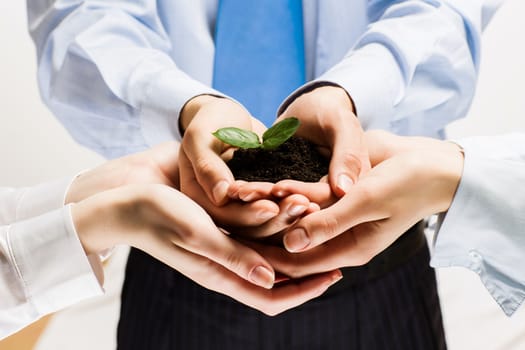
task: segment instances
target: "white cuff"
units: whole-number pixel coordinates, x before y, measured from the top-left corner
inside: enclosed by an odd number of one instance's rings
[[[58,209],[64,206],[66,196],[69,188],[76,176],[74,176],[31,187],[25,188],[18,202],[15,221],[19,221],[37,216],[53,210]]]
[[[61,209],[33,218],[13,224],[9,232],[9,242],[15,267],[24,287],[27,299],[33,306],[37,315],[42,316],[89,298],[103,294],[103,288],[98,282],[92,267],[77,236],[71,217],[70,205]]]

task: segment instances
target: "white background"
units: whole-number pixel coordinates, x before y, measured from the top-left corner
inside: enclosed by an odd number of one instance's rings
[[[103,159],[76,144],[40,101],[36,83],[35,53],[26,28],[25,1],[0,1],[0,40],[2,53],[0,57],[0,166],[0,184],[15,186],[30,185],[71,174],[100,163]],[[498,134],[514,130],[525,131],[525,102],[523,84],[525,80],[525,48],[523,15],[525,11],[525,2],[521,0],[509,0],[501,9],[484,34],[481,72],[475,101],[467,118],[450,125],[449,135],[454,138],[466,135],[485,134]],[[506,318],[482,286],[476,275],[461,269],[444,269],[439,271],[439,277],[445,324],[450,350],[470,350],[525,349],[525,307],[519,310],[513,318]],[[41,350],[72,349],[112,349],[115,345],[115,332],[118,308],[118,295],[125,258],[121,256],[113,261],[108,272],[108,296],[99,300],[94,300],[58,314],[53,320],[37,348]]]

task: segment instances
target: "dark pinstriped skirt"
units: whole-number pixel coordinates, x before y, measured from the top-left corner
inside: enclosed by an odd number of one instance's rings
[[[249,308],[223,295],[207,290],[139,250],[133,249],[129,257],[122,297],[121,315],[118,330],[118,350],[142,349],[165,350],[170,349],[198,350],[247,349],[284,349],[415,350],[439,350],[446,349],[443,327],[434,271],[429,266],[429,254],[426,243],[409,261],[380,277],[357,284],[353,283],[342,284],[345,278],[321,297],[274,317],[270,317]]]

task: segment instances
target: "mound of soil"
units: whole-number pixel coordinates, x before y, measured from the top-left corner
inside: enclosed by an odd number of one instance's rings
[[[329,160],[320,154],[316,146],[307,140],[299,137],[292,137],[284,143],[274,150],[254,149],[239,149],[235,151],[232,159],[227,162],[228,165],[236,180],[274,182],[286,179],[292,179],[307,182],[317,182],[322,177],[328,173]]]

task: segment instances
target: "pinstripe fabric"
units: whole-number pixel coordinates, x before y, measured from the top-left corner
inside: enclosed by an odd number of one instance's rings
[[[287,349],[412,350],[442,350],[446,348],[434,271],[428,266],[429,256],[426,244],[406,263],[383,276],[357,285],[351,285],[332,289],[319,298],[275,317],[268,317],[220,294],[206,290],[180,274],[138,250],[132,250],[129,258],[122,298],[121,317],[118,329],[118,350],[154,349],[158,350],[171,349],[198,350],[213,349]]]

